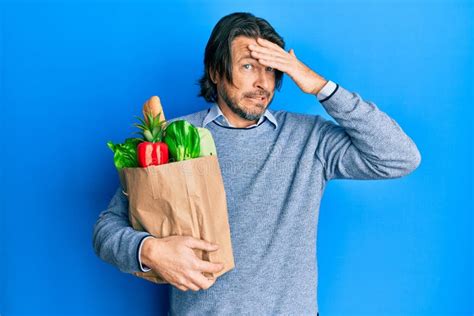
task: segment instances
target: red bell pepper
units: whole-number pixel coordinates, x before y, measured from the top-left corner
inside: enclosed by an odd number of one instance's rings
[[[145,141],[138,144],[137,148],[137,152],[138,162],[141,167],[147,167],[151,165],[159,165],[163,164],[168,163],[169,157],[169,153],[167,144],[162,142],[149,142]]]

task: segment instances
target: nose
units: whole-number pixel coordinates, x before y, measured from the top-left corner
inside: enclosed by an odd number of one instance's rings
[[[263,90],[269,93],[272,89],[273,81],[274,79],[270,76],[266,70],[266,66],[258,72],[255,82],[255,87]]]

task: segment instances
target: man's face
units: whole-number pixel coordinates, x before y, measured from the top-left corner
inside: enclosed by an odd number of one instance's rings
[[[248,47],[251,44],[258,45],[255,39],[242,36],[237,36],[232,43],[232,60],[233,86],[224,77],[217,79],[218,102],[220,105],[224,103],[236,114],[240,117],[247,120],[252,121],[258,120],[263,114],[273,99],[275,84],[275,70],[259,63],[258,60],[251,57]]]

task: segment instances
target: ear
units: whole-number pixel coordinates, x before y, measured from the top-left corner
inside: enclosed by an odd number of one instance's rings
[[[218,76],[216,76],[216,72],[211,68],[210,67],[209,73],[211,80],[214,84],[217,84],[218,80],[217,81]]]

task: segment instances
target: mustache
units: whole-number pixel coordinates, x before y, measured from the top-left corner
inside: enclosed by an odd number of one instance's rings
[[[254,92],[256,93],[246,95],[246,96],[251,98],[260,97],[266,97],[268,100],[270,93],[266,91],[260,91],[258,92]]]

